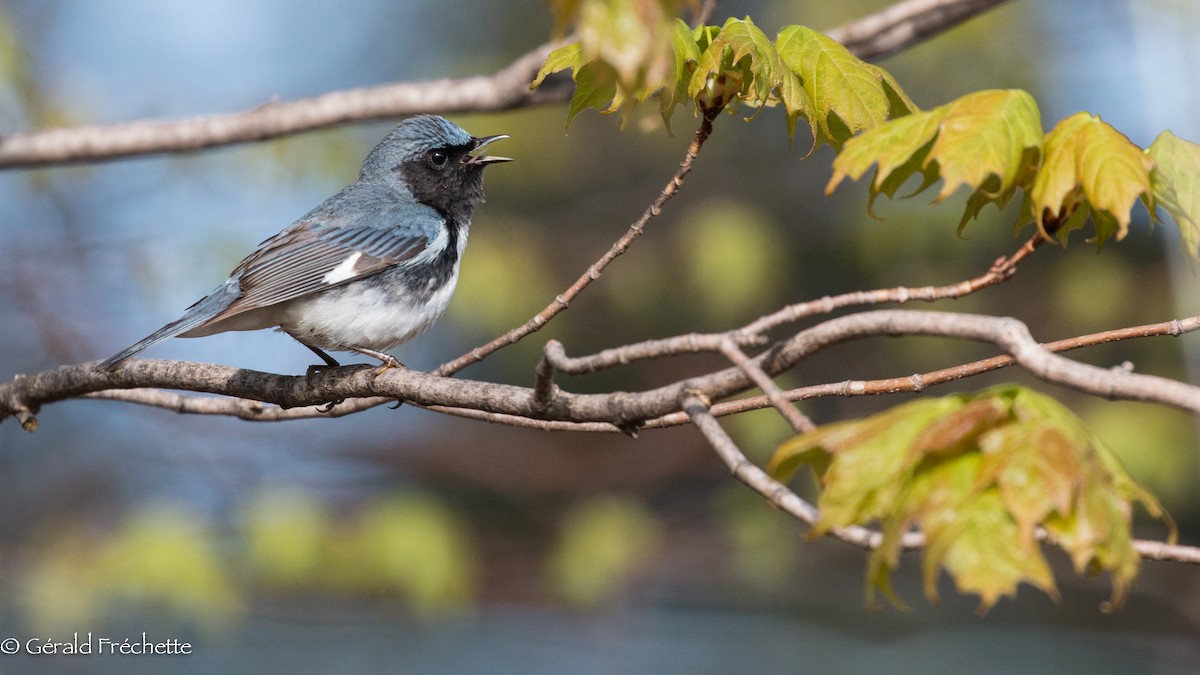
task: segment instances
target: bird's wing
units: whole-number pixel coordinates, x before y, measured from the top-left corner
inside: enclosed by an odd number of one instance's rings
[[[417,204],[405,203],[360,214],[355,218],[322,219],[318,222],[301,221],[263,242],[257,250],[240,263],[230,276],[239,283],[241,292],[235,301],[207,323],[213,323],[241,313],[273,305],[350,282],[396,265],[411,264],[436,257],[449,245],[444,219],[433,209]]]

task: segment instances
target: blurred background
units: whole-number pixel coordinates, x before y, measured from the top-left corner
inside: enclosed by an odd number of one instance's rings
[[[689,427],[624,436],[526,432],[402,407],[337,418],[262,425],[98,401],[49,405],[32,436],[10,420],[0,430],[0,637],[98,635],[190,641],[192,657],[54,659],[0,657],[0,673],[41,665],[56,672],[350,670],[541,672],[975,672],[1193,672],[1200,649],[1200,574],[1177,563],[1147,563],[1124,610],[1106,615],[1107,580],[1079,580],[1057,552],[1061,604],[1027,587],[983,618],[946,583],[938,608],[921,598],[918,557],[906,558],[896,586],[914,610],[871,613],[863,605],[865,554],[837,541],[803,542],[798,527],[730,477],[714,454]],[[489,73],[548,38],[552,19],[543,1],[474,2],[347,0],[339,2],[94,0],[52,3],[0,0],[0,134],[56,126],[201,115],[384,82]],[[789,303],[852,290],[957,283],[1017,248],[1012,214],[989,209],[958,238],[961,198],[931,209],[923,198],[876,205],[881,221],[867,217],[865,185],[848,184],[824,198],[832,152],[825,147],[806,158],[808,138],[787,144],[782,112],[770,109],[752,122],[725,115],[683,190],[641,240],[565,313],[538,334],[466,371],[464,377],[530,385],[543,341],[558,338],[572,355],[653,337],[730,328]],[[352,180],[365,153],[395,123],[389,121],[186,155],[0,174],[0,379],[109,355],[166,322],[217,284],[252,247]],[[585,111],[564,131],[565,106],[453,118],[475,135],[510,133],[501,152],[518,160],[487,172],[488,203],[477,209],[458,293],[445,320],[396,354],[410,367],[430,369],[530,317],[578,276],[642,212],[681,160],[694,121],[677,112],[673,136]],[[920,106],[931,107],[973,90],[1017,86],[1037,96],[1046,130],[1077,109],[1097,113],[1144,148],[1163,128],[1199,140],[1200,6],[1186,0],[1016,1],[883,62]],[[1077,235],[1069,248],[1045,247],[1007,284],[941,308],[1017,316],[1044,340],[1197,314],[1196,266],[1182,257],[1173,225],[1155,227],[1140,210],[1130,236],[1099,254]],[[1038,383],[1080,413],[1176,517],[1184,543],[1200,544],[1195,419],[1169,409],[1091,399]],[[836,347],[782,380],[785,385],[907,375],[990,354],[978,346],[915,338]],[[147,356],[216,362],[279,373],[302,373],[313,356],[286,336],[258,331],[162,343]],[[712,22],[750,14],[769,36],[791,22],[827,29],[890,4],[884,1],[723,0]],[[1159,338],[1077,352],[1082,361],[1197,381],[1197,341]],[[574,391],[636,390],[706,371],[719,361],[695,357],[559,382]],[[752,458],[762,462],[789,431],[779,416],[766,410],[725,421]],[[802,409],[820,423],[864,415],[909,397],[808,402]],[[1029,379],[1006,371],[958,388]]]

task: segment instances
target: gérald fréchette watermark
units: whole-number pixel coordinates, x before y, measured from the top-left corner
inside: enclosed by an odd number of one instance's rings
[[[44,637],[21,638],[17,637],[7,637],[0,640],[0,655],[28,655],[32,656],[53,655],[137,656],[150,655],[191,655],[193,648],[191,644],[177,638],[151,639],[145,631],[140,636],[117,638],[95,635],[91,632],[82,633],[76,632],[68,639],[59,639]]]

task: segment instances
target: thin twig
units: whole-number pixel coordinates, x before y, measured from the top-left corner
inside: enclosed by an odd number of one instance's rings
[[[696,393],[686,393],[680,402],[682,410],[709,443],[729,469],[733,476],[764,496],[774,505],[811,527],[817,525],[820,515],[816,507],[797,495],[786,486],[773,479],[764,471],[748,459],[711,413],[709,409],[709,403]]]
[[[681,407],[735,477],[763,496],[773,505],[811,527],[815,527],[820,518],[820,513],[816,507],[794,493],[791,489],[775,480],[759,467],[749,460],[712,414],[706,401],[696,394],[686,394],[681,401]],[[832,529],[829,533],[837,538],[865,549],[877,548],[882,540],[882,533],[858,525]],[[901,537],[900,548],[904,551],[924,546],[924,536],[910,531]]]
[[[678,192],[712,130],[712,122],[720,109],[704,111],[701,123],[694,136],[678,169],[653,202],[603,256],[595,262],[565,291],[556,297],[550,304],[524,324],[461,356],[441,366],[434,372],[438,375],[448,376],[482,360],[491,354],[520,340],[538,330],[558,314],[567,308],[573,299],[599,277],[608,265],[627,250],[634,240],[641,236],[650,220],[660,214],[664,205]]]
[[[753,334],[759,334],[788,323],[819,314],[827,314],[844,307],[893,303],[902,304],[913,301],[931,302],[949,299],[957,299],[1008,280],[1016,273],[1018,265],[1046,241],[1041,232],[1032,235],[1012,256],[998,258],[985,274],[947,286],[901,287],[846,293],[791,305],[764,316],[742,327],[741,331]]]
[[[791,402],[785,398],[779,386],[730,339],[725,339],[720,346],[720,350],[730,361],[743,370],[762,391],[771,404],[790,425],[795,433],[805,433],[816,429],[816,425]]]

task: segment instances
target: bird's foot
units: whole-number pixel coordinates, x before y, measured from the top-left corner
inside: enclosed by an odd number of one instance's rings
[[[317,408],[318,412],[325,413],[330,413],[334,407],[344,402],[346,399],[337,399],[328,402],[321,406]]]
[[[372,350],[359,350],[363,353],[374,357],[381,361],[381,365],[372,372],[370,379],[373,384],[378,377],[388,370],[393,369],[406,369],[407,367],[389,354]],[[396,403],[389,409],[398,409],[403,403],[403,399],[397,399]]]
[[[381,365],[374,370],[371,376],[371,380],[373,381],[386,371],[393,368],[400,369],[405,369],[408,367],[389,355],[386,359],[381,359]]]
[[[338,366],[323,364],[316,365],[307,366],[305,378],[310,380],[315,376]]]

